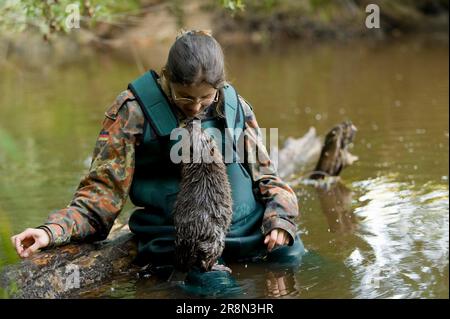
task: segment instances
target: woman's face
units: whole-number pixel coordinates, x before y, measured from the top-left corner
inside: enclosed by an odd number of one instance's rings
[[[217,89],[206,83],[197,84],[188,86],[176,83],[173,83],[170,85],[172,98],[177,107],[182,110],[184,114],[188,117],[193,117],[197,114],[202,111],[213,102],[217,101],[218,92]]]

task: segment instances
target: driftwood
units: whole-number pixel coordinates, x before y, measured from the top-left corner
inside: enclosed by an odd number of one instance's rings
[[[278,168],[279,175],[283,178],[288,178],[294,173],[300,169],[305,167],[310,163],[316,163],[315,168],[312,172],[306,175],[311,179],[318,180],[326,177],[339,175],[342,169],[354,163],[359,158],[349,153],[349,148],[353,141],[357,130],[355,126],[348,120],[333,127],[326,135],[323,144],[317,135],[314,127],[311,127],[303,137],[297,138],[288,137],[286,140],[283,147],[279,152],[276,148],[272,153],[271,160]]]
[[[322,149],[322,143],[320,138],[316,133],[316,129],[312,126],[305,135],[299,138],[288,137],[285,142],[281,150],[274,148],[271,152],[271,161],[274,163],[278,170],[278,174],[284,179],[289,179],[292,174],[293,174],[310,163],[317,163]]]
[[[11,298],[63,298],[76,296],[77,292],[109,280],[116,275],[126,272],[136,272],[140,269],[132,264],[137,252],[137,241],[126,225],[115,224],[107,240],[95,243],[75,243],[55,248],[46,249],[16,264],[4,267],[0,274],[0,288],[4,289]],[[348,145],[352,142],[356,128],[349,122],[345,122],[336,126],[327,134],[315,169],[309,178],[316,179],[321,179],[325,176],[337,176],[345,166],[352,164],[357,158],[348,152]],[[278,166],[282,177],[289,175],[295,169],[296,165],[303,165],[320,151],[320,142],[314,130],[310,130],[304,137],[297,139],[290,138],[278,155],[280,159]],[[332,211],[329,205],[333,205],[333,200],[327,199],[324,209]],[[327,196],[323,193],[321,197],[321,202]],[[328,196],[334,197],[328,192]],[[283,167],[287,168],[283,172]]]

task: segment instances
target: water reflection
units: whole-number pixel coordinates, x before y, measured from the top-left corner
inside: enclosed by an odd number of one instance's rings
[[[423,298],[438,297],[438,291],[442,292],[442,282],[448,278],[449,215],[448,190],[445,186],[428,183],[418,188],[411,184],[395,182],[395,176],[385,176],[371,180],[356,182],[352,186],[359,188],[364,193],[359,199],[361,205],[355,209],[355,214],[363,220],[357,235],[370,245],[370,250],[360,252],[359,262],[350,262],[349,267],[353,269],[356,280],[352,288],[355,297],[368,298],[388,297],[393,298]]]
[[[340,181],[335,182],[337,183],[323,185],[315,188],[318,196],[322,211],[326,218],[328,223],[329,229],[332,233],[352,233],[357,226],[357,222],[353,213],[352,206],[352,197],[353,193]]]
[[[266,296],[269,297],[274,298],[290,296],[294,296],[298,294],[299,286],[296,281],[296,277],[294,271],[287,271],[271,272],[271,271],[266,274]]]
[[[261,265],[234,265],[235,273],[233,277],[236,281],[236,285],[224,290],[212,292],[207,289],[196,289],[177,282],[168,282],[165,278],[152,274],[140,277],[130,275],[122,278],[116,278],[111,282],[95,287],[91,287],[81,293],[81,297],[86,298],[102,298],[106,297],[119,298],[220,298],[273,298],[294,297],[299,295],[301,290],[306,290],[299,283],[298,270],[291,267],[283,269],[268,269]]]

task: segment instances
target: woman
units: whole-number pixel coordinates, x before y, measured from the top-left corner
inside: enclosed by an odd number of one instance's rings
[[[173,144],[169,137],[172,130],[183,125],[186,120],[194,118],[202,121],[202,127],[209,126],[224,132],[224,128],[241,128],[248,131],[245,147],[245,155],[258,153],[258,160],[227,164],[227,171],[232,189],[233,205],[233,215],[232,224],[227,236],[223,255],[238,259],[260,255],[263,247],[270,254],[275,248],[284,246],[283,254],[292,254],[293,249],[298,252],[302,244],[296,233],[295,218],[298,214],[298,205],[296,196],[292,189],[278,177],[262,142],[258,125],[251,107],[225,80],[223,51],[217,41],[206,31],[187,31],[178,36],[170,50],[167,62],[160,74],[151,71],[132,82],[116,99],[112,106],[106,111],[102,129],[97,140],[89,172],[82,180],[70,205],[50,215],[47,221],[37,228],[27,229],[11,238],[19,256],[25,258],[41,248],[61,245],[74,241],[105,240],[128,195],[137,207],[129,219],[130,229],[139,237],[138,263],[168,262],[173,255],[174,228],[171,213],[178,189],[179,179],[179,165],[170,160],[170,148]],[[230,145],[223,145],[222,152]]]

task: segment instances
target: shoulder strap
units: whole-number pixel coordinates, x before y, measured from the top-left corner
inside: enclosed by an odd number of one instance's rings
[[[157,75],[152,69],[129,84],[128,87],[135,96],[147,119],[151,124],[158,136],[166,136],[170,135],[171,131],[178,126],[178,121],[174,113],[171,108],[170,104],[165,96],[156,80]]]
[[[239,128],[244,129],[244,119],[242,107],[238,97],[237,91],[231,85],[227,84],[224,88],[225,107],[225,111],[226,123],[227,128]]]
[[[238,99],[237,94],[234,88],[230,85],[226,85],[224,88],[225,110],[226,123],[228,128],[235,128],[237,111],[237,107]]]
[[[233,161],[238,159],[239,155],[237,152],[237,144],[242,133],[244,128],[245,124],[243,109],[238,96],[237,92],[231,85],[227,84],[224,88],[224,93],[225,103],[224,108],[225,114],[226,126],[225,130],[228,135],[232,140],[232,145],[230,145],[233,149]]]

